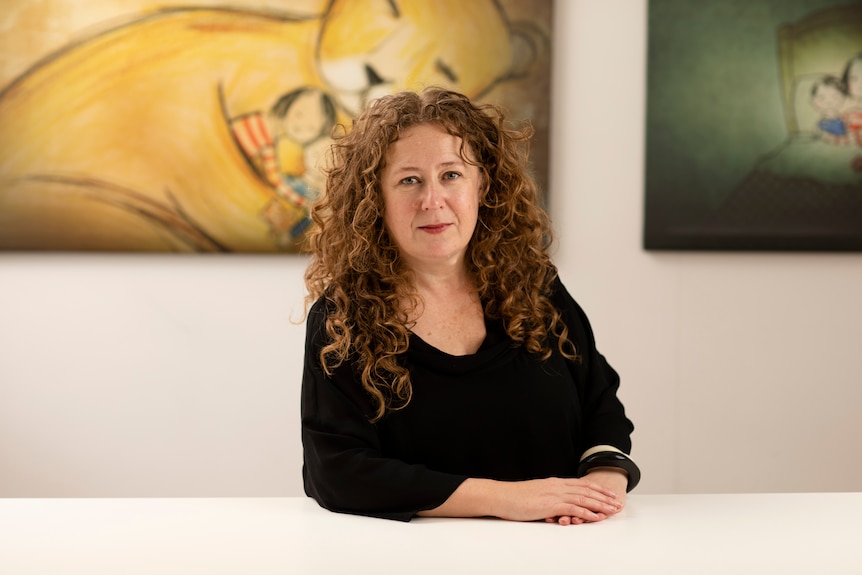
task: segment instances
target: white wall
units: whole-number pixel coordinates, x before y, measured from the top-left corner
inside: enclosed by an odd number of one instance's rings
[[[862,254],[647,253],[641,249],[646,27],[646,0],[569,0],[557,2],[551,209],[557,222],[559,248],[556,259],[564,280],[592,318],[601,349],[623,375],[622,397],[636,425],[634,455],[645,472],[641,492],[862,490],[862,464],[856,439],[862,436],[862,372],[857,361],[862,341]],[[304,259],[297,257],[33,254],[0,254],[0,496],[156,496],[301,495],[298,400],[304,326],[290,322],[302,313]]]
[[[0,496],[55,495],[121,496],[126,495],[272,495],[301,493],[298,400],[304,330],[290,319],[301,317],[303,260],[294,257],[5,255],[0,263]]]

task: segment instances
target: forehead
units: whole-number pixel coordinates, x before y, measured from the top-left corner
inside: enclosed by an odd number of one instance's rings
[[[398,138],[389,145],[386,156],[421,156],[428,153],[450,153],[460,156],[462,144],[462,138],[451,134],[443,127],[437,124],[425,123],[409,127],[401,132]]]
[[[309,105],[310,104],[316,104],[320,103],[322,99],[321,94],[313,90],[307,90],[307,91],[300,93],[296,98],[293,103],[294,105],[303,104]]]

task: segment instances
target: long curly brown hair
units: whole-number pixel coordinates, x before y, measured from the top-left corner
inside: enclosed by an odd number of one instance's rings
[[[384,207],[379,177],[386,163],[387,150],[403,131],[418,124],[436,124],[462,140],[461,157],[479,168],[483,179],[477,226],[467,248],[465,260],[488,318],[501,319],[513,343],[544,359],[551,355],[552,335],[565,357],[576,358],[576,351],[558,311],[548,298],[557,272],[548,253],[553,240],[549,218],[539,204],[537,185],[528,170],[529,144],[533,131],[529,123],[517,128],[508,123],[500,106],[474,103],[463,94],[438,88],[427,88],[419,92],[406,91],[385,96],[372,102],[353,122],[350,130],[337,135],[329,153],[325,194],[312,207],[308,244],[311,257],[305,276],[308,304],[325,297],[327,343],[320,352],[320,362],[328,374],[348,359],[354,365],[363,387],[370,394],[377,409],[371,420],[379,421],[388,411],[405,407],[412,396],[410,373],[401,360],[409,345],[410,326],[407,318],[420,302],[411,282],[411,274],[383,223]]]

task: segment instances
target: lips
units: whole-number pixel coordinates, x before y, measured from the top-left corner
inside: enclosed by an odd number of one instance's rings
[[[451,224],[443,223],[438,224],[432,224],[421,226],[419,226],[419,229],[434,234],[441,233],[447,229]]]

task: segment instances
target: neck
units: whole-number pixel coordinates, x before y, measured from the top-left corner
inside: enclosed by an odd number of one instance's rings
[[[460,266],[417,270],[413,271],[413,282],[416,289],[421,295],[432,295],[439,294],[444,297],[450,297],[454,293],[476,292],[474,286],[465,269]]]
[[[281,122],[281,118],[276,117],[271,111],[263,114],[265,124],[271,138],[274,140],[282,135],[280,130]]]

